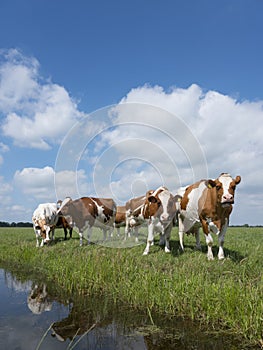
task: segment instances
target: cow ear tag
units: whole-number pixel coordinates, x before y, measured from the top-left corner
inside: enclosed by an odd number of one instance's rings
[[[212,188],[211,184],[209,182],[208,184],[208,188]]]

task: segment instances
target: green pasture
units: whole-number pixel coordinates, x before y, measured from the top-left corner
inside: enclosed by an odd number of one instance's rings
[[[52,281],[68,292],[83,295],[98,293],[112,296],[116,300],[120,300],[130,304],[135,308],[142,308],[167,314],[189,317],[206,325],[211,329],[228,331],[245,339],[249,342],[263,347],[263,228],[239,227],[230,227],[227,232],[225,240],[225,260],[219,262],[216,256],[214,261],[207,261],[205,240],[201,235],[202,251],[195,251],[195,241],[193,236],[185,236],[185,253],[179,252],[179,246],[177,228],[173,228],[171,240],[172,254],[166,254],[158,244],[158,237],[148,256],[143,256],[144,244],[134,244],[134,237],[129,238],[126,242],[115,236],[106,245],[102,245],[102,237],[99,230],[94,232],[95,241],[101,244],[85,244],[80,248],[78,233],[73,232],[73,239],[64,241],[64,234],[62,230],[56,230],[55,241],[47,247],[35,248],[36,242],[32,228],[0,228],[0,267],[13,266],[27,270],[30,279],[30,273],[38,273],[43,274],[44,278]],[[145,242],[146,233],[144,228],[140,236],[140,242]],[[214,235],[215,251],[217,254],[217,239]]]

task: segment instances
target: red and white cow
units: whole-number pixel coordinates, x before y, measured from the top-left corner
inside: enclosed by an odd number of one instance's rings
[[[170,236],[174,221],[174,217],[175,217],[177,213],[177,209],[175,197],[172,194],[166,187],[160,187],[154,191],[147,191],[146,198],[143,210],[143,215],[145,219],[148,219],[148,235],[146,247],[142,255],[147,255],[153,242],[154,238],[154,233],[157,232],[161,234],[160,242],[163,242],[165,245],[165,252],[170,253]]]
[[[187,187],[182,197],[180,205],[181,208],[178,220],[179,222],[179,234],[180,246],[184,251],[183,238],[184,233],[193,233],[196,237],[196,246],[200,249],[199,229],[201,226],[205,235],[208,248],[207,258],[210,260],[214,259],[212,251],[213,240],[210,232],[215,233],[218,237],[219,246],[218,257],[220,259],[224,259],[224,252],[223,248],[225,235],[229,222],[229,218],[233,208],[235,189],[242,179],[239,175],[234,179],[228,173],[223,173],[215,180],[202,180]]]
[[[114,223],[116,211],[116,205],[113,199],[107,198],[84,197],[74,200],[69,198],[65,199],[57,212],[65,217],[69,215],[72,219],[75,225],[79,229],[80,243],[80,247],[83,242],[83,233],[88,229],[88,242],[90,242],[91,235],[93,226],[99,227],[103,230],[104,234],[104,239],[106,236],[106,232],[110,230],[112,232],[114,228]]]
[[[33,213],[32,219],[34,231],[36,236],[36,246],[39,247],[39,240],[38,240],[41,236],[42,240],[40,245],[41,247],[45,244],[43,243],[48,243],[50,240],[49,234],[51,233],[51,239],[55,238],[54,237],[54,230],[58,220],[57,209],[57,204],[55,203],[42,203],[44,204],[39,204],[38,206]]]

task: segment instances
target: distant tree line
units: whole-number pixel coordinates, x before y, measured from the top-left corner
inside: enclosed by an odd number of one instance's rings
[[[30,222],[12,222],[12,223],[0,221],[0,227],[33,227],[33,224]],[[230,225],[230,227],[262,227],[262,225],[254,225],[245,224],[241,225]]]
[[[33,227],[33,224],[29,222],[12,222],[12,223],[0,221],[0,227]]]

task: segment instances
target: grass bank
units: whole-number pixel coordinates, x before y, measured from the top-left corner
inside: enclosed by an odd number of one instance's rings
[[[148,256],[142,256],[144,246],[141,245],[125,249],[104,247],[99,245],[86,245],[79,247],[78,235],[73,233],[74,239],[66,241],[62,241],[63,235],[62,229],[56,231],[57,243],[41,248],[36,248],[33,230],[29,228],[0,228],[0,266],[7,263],[27,268],[29,272],[37,270],[66,291],[82,294],[96,293],[109,294],[114,298],[131,304],[135,308],[145,308],[168,314],[188,317],[200,321],[213,329],[226,329],[245,338],[254,344],[263,345],[263,240],[263,228],[229,228],[226,236],[225,251],[227,258],[223,261],[207,261],[205,241],[202,236],[203,252],[194,251],[194,238],[190,236],[185,238],[185,244],[186,250],[184,254],[179,253],[177,229],[173,229],[171,244],[172,254],[165,254],[162,248],[157,245],[153,246]]]

